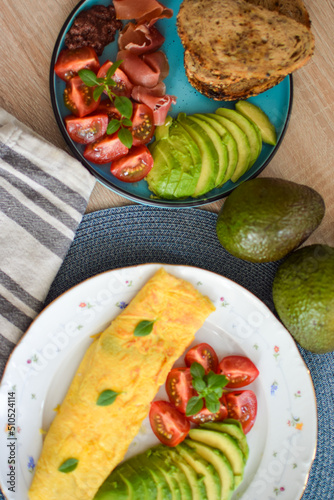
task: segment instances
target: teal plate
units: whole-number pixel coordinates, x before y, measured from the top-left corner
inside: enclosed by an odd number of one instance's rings
[[[110,171],[110,163],[103,165],[98,165],[87,161],[83,156],[84,146],[76,143],[69,138],[64,123],[64,117],[70,114],[63,101],[63,94],[66,84],[54,74],[54,65],[60,52],[65,46],[64,42],[66,34],[78,13],[95,5],[110,5],[110,0],[82,0],[71,13],[64,24],[56,42],[52,57],[50,69],[50,89],[52,105],[57,122],[64,137],[73,154],[104,186],[125,197],[138,203],[164,207],[174,208],[194,207],[214,202],[226,196],[242,182],[257,176],[270,162],[281,143],[288,124],[292,106],[293,94],[293,85],[291,75],[287,77],[279,84],[273,88],[249,100],[263,109],[269,116],[276,129],[278,140],[276,146],[264,144],[260,155],[254,165],[235,183],[229,181],[220,188],[213,189],[209,193],[197,198],[188,198],[176,201],[159,199],[154,198],[145,180],[135,183],[125,183],[115,178]],[[170,113],[175,118],[181,111],[188,114],[214,112],[218,107],[234,108],[234,102],[215,101],[204,96],[194,89],[188,82],[183,65],[183,47],[177,33],[176,24],[176,17],[182,0],[167,0],[162,3],[175,11],[172,18],[158,21],[157,26],[161,33],[166,37],[162,49],[167,56],[170,67],[170,73],[164,81],[167,88],[167,93],[177,97],[177,104],[172,106]],[[114,61],[117,53],[117,39],[105,48],[100,60],[101,64],[108,59]]]

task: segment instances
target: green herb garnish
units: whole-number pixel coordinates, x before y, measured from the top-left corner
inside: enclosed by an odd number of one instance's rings
[[[195,415],[203,409],[205,400],[206,408],[212,413],[218,413],[220,406],[220,398],[222,397],[223,389],[229,382],[226,376],[216,374],[212,371],[205,375],[205,370],[203,366],[196,362],[191,365],[190,371],[192,376],[192,384],[194,388],[198,393],[198,396],[194,396],[188,401],[186,409],[186,416]]]
[[[78,459],[73,458],[69,458],[60,465],[58,469],[60,472],[67,473],[71,472],[76,469],[76,468],[78,464]]]
[[[104,390],[99,396],[96,403],[99,406],[108,406],[112,404],[120,393],[118,393],[112,390]]]
[[[149,335],[152,331],[155,320],[144,320],[137,324],[134,331],[134,336],[141,337]]]
[[[97,78],[96,74],[92,71],[87,69],[78,70],[78,74],[84,84],[90,87],[96,87],[94,90],[93,97],[96,102],[101,96],[103,92],[106,92],[109,98],[121,115],[121,119],[113,119],[108,125],[107,134],[112,134],[118,131],[118,136],[120,140],[126,147],[130,149],[133,142],[133,138],[131,132],[126,127],[131,127],[132,123],[131,119],[133,111],[132,103],[130,99],[124,96],[117,96],[111,89],[117,85],[115,81],[112,77],[117,69],[123,61],[121,60],[115,62],[108,70],[104,78]]]

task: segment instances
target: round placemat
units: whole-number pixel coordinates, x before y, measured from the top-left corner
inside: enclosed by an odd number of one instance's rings
[[[256,265],[233,257],[224,250],[218,241],[215,230],[216,214],[197,209],[182,209],[176,210],[134,205],[95,212],[84,216],[68,253],[52,285],[46,301],[46,305],[73,286],[88,278],[104,271],[138,264],[153,263],[174,264],[196,266],[222,275],[245,287],[262,301],[275,313],[271,292],[273,279],[280,262]],[[334,353],[316,355],[300,348],[300,352],[310,371],[316,392],[318,412],[318,436],[317,453],[311,469],[307,486],[302,500],[334,500],[334,437],[333,433],[334,411]],[[279,496],[284,500],[284,492],[278,492]],[[270,500],[262,498],[256,500]]]

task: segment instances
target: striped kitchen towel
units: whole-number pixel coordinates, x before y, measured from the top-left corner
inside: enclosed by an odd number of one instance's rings
[[[0,378],[10,352],[35,317],[40,311],[51,284],[69,248],[86,207],[95,179],[80,163],[65,152],[48,143],[5,111],[0,108]]]

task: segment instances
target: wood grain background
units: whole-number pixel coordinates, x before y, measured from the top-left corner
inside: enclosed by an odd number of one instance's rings
[[[294,74],[294,102],[289,126],[280,148],[261,176],[283,178],[311,186],[323,196],[326,206],[326,215],[321,225],[308,240],[307,244],[317,242],[334,246],[334,46],[333,37],[334,15],[334,4],[332,0],[321,0],[315,3],[308,0],[304,2],[309,11],[312,22],[312,28],[316,41],[315,55],[309,63]],[[76,0],[7,0],[1,5],[0,84],[0,106],[12,114],[52,143],[66,150],[66,144],[62,137],[53,114],[49,94],[49,66],[54,45],[59,32],[65,20],[77,3]],[[87,208],[87,212],[115,206],[129,205],[131,202],[96,183]],[[221,201],[200,208],[218,212],[223,202]]]

